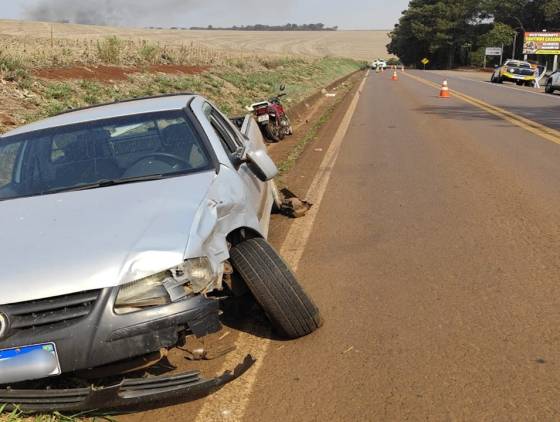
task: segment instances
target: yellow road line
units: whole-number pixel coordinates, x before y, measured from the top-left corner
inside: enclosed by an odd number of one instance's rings
[[[496,106],[487,103],[483,101],[454,90],[450,90],[453,96],[461,100],[513,124],[549,141],[560,145],[560,131],[551,128]],[[425,85],[432,87],[439,88],[440,86],[433,82],[409,73],[406,73],[405,75]]]

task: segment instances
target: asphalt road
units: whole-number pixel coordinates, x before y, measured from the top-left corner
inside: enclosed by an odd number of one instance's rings
[[[186,412],[177,407],[172,413],[174,420],[313,421],[398,421],[403,420],[468,421],[560,421],[560,146],[532,131],[455,97],[448,100],[439,99],[437,89],[420,82],[417,78],[441,82],[443,74],[426,72],[399,73],[400,81],[390,81],[390,72],[369,75],[334,164],[327,165],[328,183],[309,224],[302,226],[301,237],[310,234],[298,266],[298,276],[322,309],[326,323],[318,333],[298,341],[284,342],[269,335],[250,336],[252,346],[260,350],[260,365],[244,380],[240,380]],[[559,99],[446,75],[453,89],[553,127],[560,126]],[[292,186],[308,187],[313,177],[310,170],[329,153],[328,135],[335,132],[343,116],[340,112],[325,129],[325,137],[307,150],[291,178]],[[289,222],[275,222],[272,241],[282,248]]]

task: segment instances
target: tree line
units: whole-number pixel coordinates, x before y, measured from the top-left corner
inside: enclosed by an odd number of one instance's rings
[[[389,52],[399,57],[405,65],[417,65],[424,57],[429,58],[431,67],[438,68],[447,68],[466,65],[480,65],[483,59],[485,47],[498,47],[505,46],[505,54],[521,56],[524,32],[539,32],[543,30],[554,32],[560,30],[560,0],[411,0],[408,9],[404,11],[398,23],[390,34],[390,42],[387,47]]]
[[[329,27],[322,23],[298,24],[289,23],[285,25],[264,25],[260,24],[243,26],[223,27],[215,27],[211,25],[204,27],[191,27],[190,30],[227,30],[250,31],[337,31],[339,26]]]

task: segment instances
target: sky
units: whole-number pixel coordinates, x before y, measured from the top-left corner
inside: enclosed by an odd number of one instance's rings
[[[407,7],[409,0],[284,0],[277,2],[258,0],[0,0],[0,19],[69,20],[81,23],[103,23],[124,26],[159,26],[168,27],[175,26],[184,27],[213,25],[217,27],[222,26],[244,25],[260,23],[269,25],[291,23],[314,23],[321,22],[329,26],[338,26],[342,29],[392,29],[403,10]]]

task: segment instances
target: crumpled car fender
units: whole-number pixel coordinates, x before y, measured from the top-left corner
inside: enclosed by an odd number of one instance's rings
[[[208,256],[215,270],[219,271],[224,261],[229,260],[229,251],[226,238],[229,234],[240,228],[249,228],[262,236],[258,218],[248,202],[244,184],[236,171],[226,166],[222,165],[211,186],[206,197],[200,205],[194,219],[185,253],[185,258]]]

